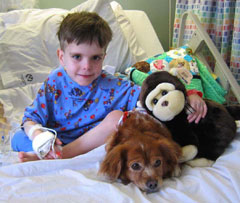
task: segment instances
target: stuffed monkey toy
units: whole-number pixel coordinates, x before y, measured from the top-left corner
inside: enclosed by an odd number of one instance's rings
[[[235,120],[240,120],[240,105],[226,106],[209,100],[205,100],[208,109],[205,118],[202,118],[198,124],[192,123],[188,123],[187,117],[189,111],[195,111],[187,103],[187,99],[185,86],[182,83],[178,78],[165,71],[161,71],[150,74],[143,82],[140,95],[140,102],[142,107],[146,109],[147,112],[166,125],[170,131],[174,140],[182,146],[193,145],[197,147],[197,154],[195,159],[190,161],[189,164],[193,166],[211,166],[216,159],[221,155],[234,138],[236,134],[236,124]]]

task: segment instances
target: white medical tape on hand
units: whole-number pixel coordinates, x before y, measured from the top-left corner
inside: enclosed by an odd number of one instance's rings
[[[28,132],[28,136],[30,140],[33,140],[33,134],[35,130],[42,129],[43,128],[42,125],[38,124],[34,125],[33,125]]]
[[[55,130],[50,129],[42,127],[41,129],[46,130],[46,131],[37,135],[34,139],[32,143],[32,145],[33,149],[39,158],[42,159],[48,154],[51,149],[55,154],[54,146],[57,134]],[[50,132],[51,130],[53,132]],[[50,131],[48,131],[49,129]]]

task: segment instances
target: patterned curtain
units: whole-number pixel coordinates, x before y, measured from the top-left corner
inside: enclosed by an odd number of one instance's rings
[[[179,25],[181,16],[185,11],[190,10],[198,16],[203,26],[218,49],[220,53],[226,62],[239,84],[240,84],[240,0],[176,0],[176,7],[174,24],[173,39],[173,45],[176,49],[179,30]],[[187,19],[185,28],[184,37],[184,43],[186,44],[191,37],[196,27],[193,22],[189,19]],[[208,61],[210,61],[211,66],[211,60],[209,57]]]

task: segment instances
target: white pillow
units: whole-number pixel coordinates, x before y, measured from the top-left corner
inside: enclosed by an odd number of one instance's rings
[[[71,12],[84,10],[97,12],[101,16],[108,22],[113,32],[113,39],[109,45],[104,65],[106,64],[117,67],[117,71],[123,72],[125,68],[136,62],[136,60],[129,49],[128,44],[115,17],[108,0],[89,0],[70,10],[52,8],[50,9],[34,9],[18,10],[0,14],[0,80],[2,80],[2,85],[0,81],[0,89],[22,86],[34,83],[41,82],[45,79],[52,69],[57,67],[59,63],[56,53],[59,43],[56,34],[59,24],[64,16]]]
[[[41,82],[45,79],[52,69],[58,65],[58,61],[56,51],[59,45],[56,34],[57,27],[62,18],[68,11],[63,9],[49,9],[45,10],[37,9],[28,9],[24,10],[18,10],[0,14],[0,77],[2,81],[2,88],[6,88],[22,86],[31,83]]]
[[[124,35],[128,42],[130,49],[136,60],[136,61],[140,61],[145,59],[147,58],[147,54],[144,49],[143,49],[139,43],[135,34],[135,32],[131,23],[129,19],[126,15],[122,7],[118,2],[114,1],[113,0],[110,4],[113,10],[119,24],[122,30]]]

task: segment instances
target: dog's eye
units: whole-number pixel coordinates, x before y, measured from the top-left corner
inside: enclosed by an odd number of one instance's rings
[[[138,163],[133,163],[131,166],[132,169],[135,170],[140,170],[141,168],[140,164]]]
[[[167,93],[168,95],[168,91],[167,90],[163,90],[162,92],[162,96],[166,95]]]
[[[154,164],[154,167],[159,167],[161,164],[161,160],[156,160]]]
[[[154,98],[152,102],[154,102],[152,103],[156,105],[158,101],[158,99]]]

